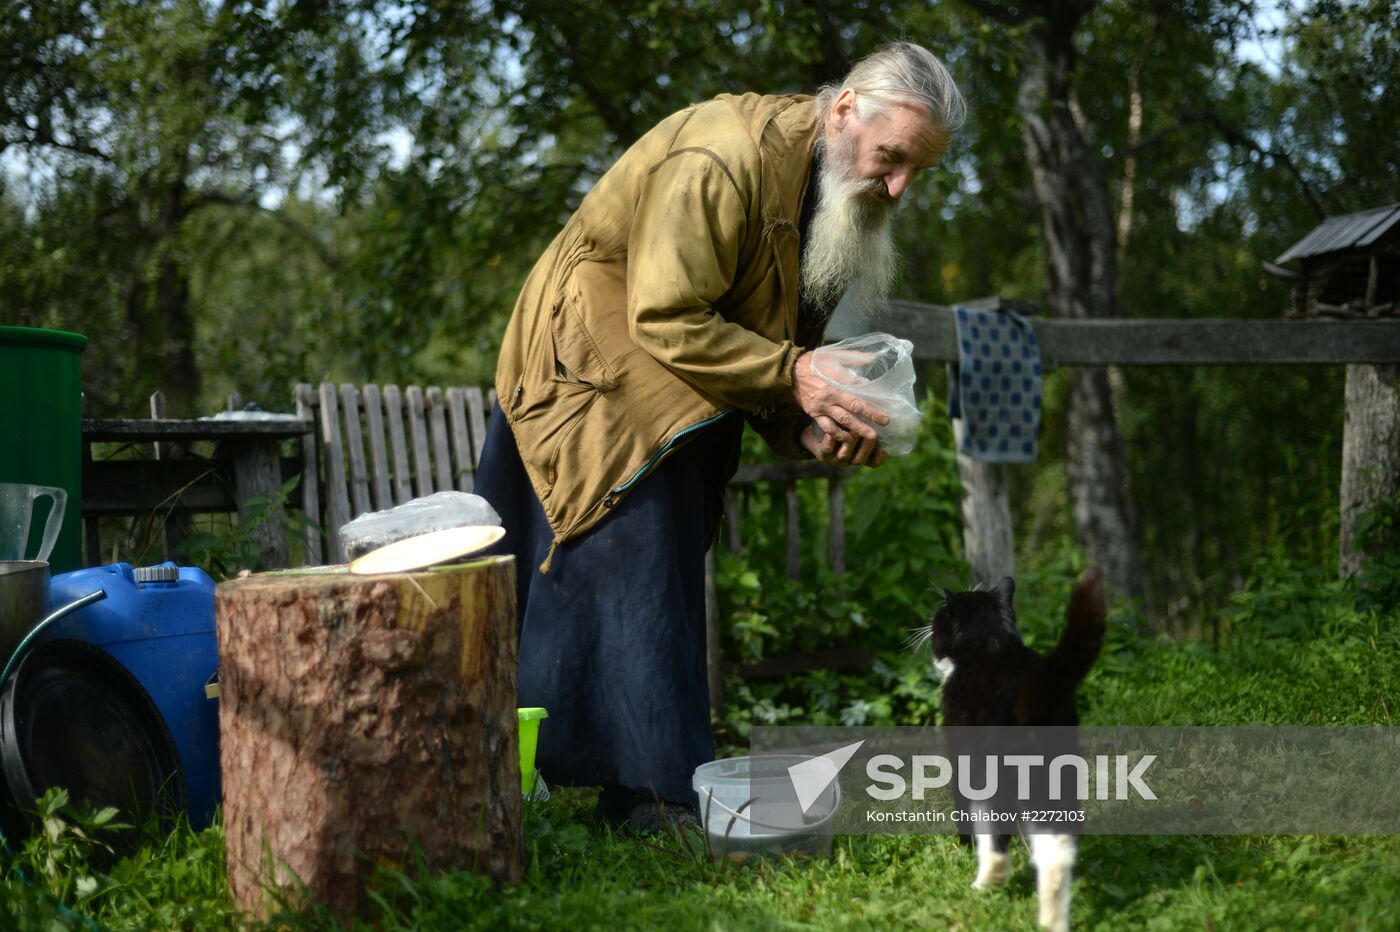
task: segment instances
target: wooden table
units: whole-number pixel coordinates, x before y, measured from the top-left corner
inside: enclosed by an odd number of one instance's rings
[[[165,506],[189,512],[238,512],[242,519],[251,520],[255,502],[281,490],[285,479],[300,472],[300,460],[281,460],[278,448],[284,440],[300,439],[313,430],[313,423],[290,416],[273,420],[200,419],[84,419],[82,429],[84,456],[83,489],[83,517],[143,514]],[[273,506],[251,535],[258,547],[262,566],[283,567],[289,561],[282,508]],[[92,460],[91,443],[156,443],[156,460]],[[162,455],[165,443],[215,442],[213,458],[171,458]],[[95,522],[88,522],[89,560],[97,559]]]

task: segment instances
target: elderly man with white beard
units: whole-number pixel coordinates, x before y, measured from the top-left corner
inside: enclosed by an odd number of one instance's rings
[[[707,689],[703,581],[704,552],[717,533],[724,484],[734,471],[745,421],[780,455],[876,468],[886,459],[871,423],[888,423],[886,414],[822,380],[812,369],[812,353],[836,304],[849,287],[860,302],[883,301],[897,267],[888,224],[900,199],[921,171],[938,163],[965,117],[965,104],[944,66],[925,48],[899,41],[861,60],[839,85],[824,87],[817,96],[725,95],[674,114],[637,141],[591,190],[528,276],[505,333],[495,381],[500,405],[492,415],[475,487],[499,512],[508,534],[501,548],[515,555],[520,633],[519,704],[548,709],[536,756],[540,771],[551,783],[602,787],[597,810],[604,819],[635,831],[657,830],[667,820],[694,821],[691,773],[714,755]]]

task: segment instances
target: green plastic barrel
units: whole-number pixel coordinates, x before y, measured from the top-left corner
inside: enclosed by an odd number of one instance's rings
[[[49,559],[53,573],[82,567],[81,536],[81,426],[82,410],[81,355],[87,344],[87,337],[69,332],[31,328],[0,326],[0,417],[4,438],[0,445],[0,481],[61,487],[69,494],[60,536]],[[36,548],[47,510],[46,499],[37,506],[31,537],[31,555]]]

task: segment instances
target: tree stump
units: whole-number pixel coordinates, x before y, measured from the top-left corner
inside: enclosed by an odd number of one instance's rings
[[[366,885],[377,867],[413,868],[415,845],[429,871],[474,870],[501,882],[519,881],[522,869],[521,810],[517,723],[517,635],[513,557],[498,557],[410,574],[351,576],[343,567],[262,574],[222,583],[216,601],[221,690],[221,761],[229,882],[235,904],[256,916],[266,916],[272,895],[298,906],[309,896],[345,916],[363,911]]]

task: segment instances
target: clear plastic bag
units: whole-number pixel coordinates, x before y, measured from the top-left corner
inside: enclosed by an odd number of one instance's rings
[[[341,526],[339,530],[342,544],[348,556],[352,560],[370,551],[406,538],[434,531],[466,526],[500,526],[500,516],[485,499],[475,494],[452,491],[443,491],[409,501],[389,509],[364,514]]]
[[[911,342],[882,332],[873,332],[820,347],[813,352],[813,370],[827,382],[868,402],[888,415],[891,423],[884,426],[871,423],[879,435],[881,448],[891,455],[905,455],[913,450],[921,415],[917,408],[913,389],[915,380]]]

